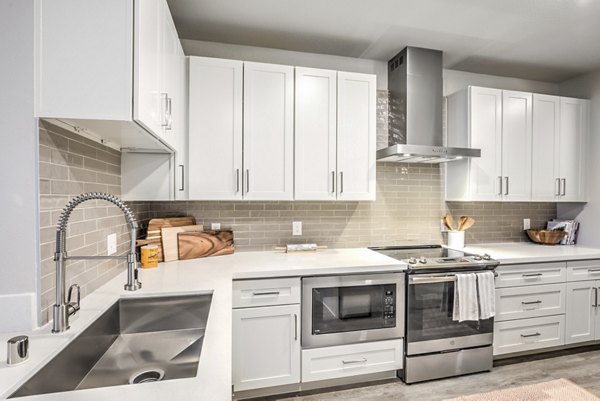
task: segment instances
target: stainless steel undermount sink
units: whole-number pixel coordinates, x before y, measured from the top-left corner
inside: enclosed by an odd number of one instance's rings
[[[197,370],[212,297],[212,293],[199,295],[168,296],[136,298],[122,298],[113,305],[64,349],[13,394],[9,398],[74,390],[149,382],[153,381],[195,377]]]

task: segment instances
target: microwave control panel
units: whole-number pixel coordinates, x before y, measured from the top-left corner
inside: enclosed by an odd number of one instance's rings
[[[383,299],[384,303],[383,312],[383,326],[384,328],[396,326],[396,284],[389,284],[383,286]]]

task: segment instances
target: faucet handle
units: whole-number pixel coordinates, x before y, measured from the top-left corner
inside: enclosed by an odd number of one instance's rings
[[[7,345],[7,365],[16,365],[21,363],[25,361],[29,358],[29,338],[23,335],[14,337],[8,340]]]
[[[70,315],[76,314],[75,313],[80,310],[80,298],[81,300],[80,291],[80,287],[78,284],[74,284],[69,287],[67,303],[68,313]],[[71,302],[72,296],[73,288],[75,288],[77,292],[77,298],[76,302]]]

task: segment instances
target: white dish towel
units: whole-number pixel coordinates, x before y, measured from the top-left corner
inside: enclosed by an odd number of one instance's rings
[[[476,274],[472,273],[468,273],[464,274],[456,274],[456,280],[455,284],[454,297],[453,320],[461,322],[464,321],[478,321],[479,317]]]
[[[479,303],[479,318],[483,320],[488,319],[495,316],[495,292],[494,273],[489,271],[485,272],[480,272],[476,273],[477,279],[477,284]]]

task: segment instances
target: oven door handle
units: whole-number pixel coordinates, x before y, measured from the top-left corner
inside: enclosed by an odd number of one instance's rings
[[[409,284],[414,284],[412,285],[418,284],[439,283],[450,282],[454,282],[456,279],[456,275],[451,275],[453,276],[439,276],[431,277],[433,276],[427,277],[409,277]]]

